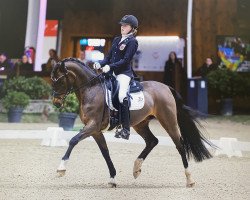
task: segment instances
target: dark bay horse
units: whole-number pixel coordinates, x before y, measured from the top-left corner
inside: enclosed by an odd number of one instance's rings
[[[134,163],[133,175],[136,179],[141,173],[141,167],[143,162],[154,147],[158,144],[158,140],[153,134],[149,128],[149,121],[154,117],[157,119],[172,139],[182,159],[185,170],[186,179],[187,183],[187,187],[192,187],[195,183],[188,168],[188,160],[191,156],[198,162],[212,157],[205,146],[205,142],[211,146],[210,142],[203,137],[194,119],[190,113],[190,109],[183,104],[179,95],[172,89],[161,83],[153,81],[141,82],[144,88],[143,92],[145,96],[145,104],[143,108],[135,111],[131,111],[130,117],[131,125],[138,134],[145,140],[146,146],[138,157]],[[112,187],[116,186],[115,180],[116,170],[110,157],[108,148],[102,132],[106,129],[109,123],[109,109],[105,101],[105,86],[99,76],[94,70],[73,58],[67,58],[55,65],[51,74],[51,78],[53,82],[53,104],[58,107],[62,106],[64,98],[71,92],[75,92],[80,104],[80,115],[81,121],[86,125],[70,140],[68,149],[62,159],[57,171],[61,176],[65,174],[66,170],[66,163],[69,159],[71,153],[73,149],[78,142],[90,136],[92,136],[98,145],[109,169],[110,177],[109,185]]]

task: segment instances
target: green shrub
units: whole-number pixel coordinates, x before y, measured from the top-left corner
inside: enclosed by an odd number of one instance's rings
[[[246,97],[250,98],[250,75],[246,75],[248,76],[244,76],[244,79],[242,84],[244,87],[243,93],[245,97]]]
[[[242,76],[241,74],[237,73],[237,75],[235,77],[234,82],[234,86],[235,96],[241,97],[245,97],[248,96],[248,82],[249,82],[246,77]]]
[[[227,69],[217,69],[217,70],[210,72],[207,76],[208,82],[208,86],[210,90],[211,90],[218,96],[222,99],[225,98],[232,98],[237,95],[238,95],[244,90],[242,87],[242,80],[239,76],[238,73]]]
[[[27,78],[20,76],[19,77],[15,77],[11,79],[5,80],[3,85],[2,90],[3,94],[5,95],[9,92],[13,91],[24,92],[24,94],[29,86],[28,85]]]
[[[9,108],[14,108],[18,107],[20,108],[24,108],[29,104],[29,100],[30,100],[29,96],[22,92],[12,91],[8,92],[3,98],[2,101],[3,107],[7,110],[11,109]]]
[[[222,98],[232,98],[237,96],[240,97],[250,97],[250,78],[244,74],[226,69],[222,68],[224,69],[218,69],[209,73],[207,77],[209,90],[211,92],[216,96]]]
[[[50,94],[51,90],[51,88],[49,84],[43,79],[39,77],[32,77],[27,79],[28,87],[26,87],[25,93],[32,99],[41,99],[48,98]]]
[[[75,113],[79,113],[79,103],[77,98],[75,94],[73,93],[71,94],[69,94],[64,101],[63,105],[60,109],[59,107],[59,112],[64,112]]]
[[[50,94],[51,90],[51,88],[49,84],[46,81],[39,77],[26,78],[21,76],[17,77],[15,77],[4,82],[2,90],[3,96],[7,94],[8,92],[13,91],[23,92],[27,94],[31,99],[41,99],[48,98]]]

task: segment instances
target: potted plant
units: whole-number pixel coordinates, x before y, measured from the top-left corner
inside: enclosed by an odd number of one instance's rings
[[[4,108],[8,111],[8,122],[15,123],[17,123],[21,121],[23,110],[29,103],[29,96],[22,92],[13,91],[9,91],[2,99],[2,103]]]
[[[1,91],[1,96],[0,98],[4,97],[9,91],[14,91],[23,92],[29,96],[30,98],[30,102],[28,106],[25,111],[27,112],[38,113],[42,113],[45,108],[50,107],[48,108],[52,110],[49,98],[50,96],[51,91],[51,87],[44,79],[40,77],[36,77],[26,78],[22,76],[18,76],[11,79],[5,80]]]
[[[231,71],[232,70],[222,68],[211,72],[207,75],[208,85],[210,92],[212,92],[215,97],[219,98],[220,101],[222,106],[221,109],[221,114],[224,115],[232,115],[233,113],[233,97],[237,95],[237,91],[239,86],[239,81],[241,80],[238,75],[237,72]]]
[[[63,129],[69,131],[67,130],[72,130],[75,122],[75,120],[79,112],[79,105],[78,100],[75,94],[71,93],[73,94],[69,94],[64,101],[63,105],[59,110],[59,127],[63,127]]]

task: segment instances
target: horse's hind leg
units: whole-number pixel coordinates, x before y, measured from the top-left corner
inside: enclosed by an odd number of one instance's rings
[[[188,187],[192,187],[195,185],[195,181],[191,178],[191,174],[188,169],[188,163],[185,150],[184,147],[183,141],[180,133],[179,126],[178,126],[176,117],[174,115],[170,117],[168,117],[169,121],[165,115],[164,117],[158,116],[158,118],[157,118],[165,130],[166,130],[176,146],[176,147],[178,151],[181,156],[183,164],[185,169],[186,181],[187,181],[186,186]]]
[[[146,144],[146,146],[136,160],[135,159],[133,173],[134,178],[136,178],[140,175],[141,171],[141,167],[143,162],[154,147],[158,144],[158,140],[152,133],[149,128],[149,120],[145,120],[133,127],[136,132],[145,140]]]

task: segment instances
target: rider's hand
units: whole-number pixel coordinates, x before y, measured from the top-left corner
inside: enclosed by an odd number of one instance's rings
[[[95,62],[93,65],[93,67],[96,71],[97,70],[101,68],[101,66],[99,62]]]
[[[110,71],[110,66],[109,65],[105,65],[102,69],[103,72],[106,73]]]

